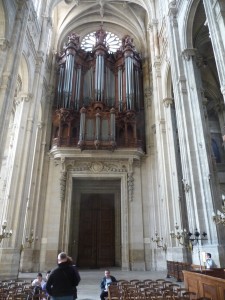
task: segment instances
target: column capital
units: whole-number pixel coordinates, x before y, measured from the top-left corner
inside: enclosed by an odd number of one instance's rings
[[[6,51],[8,48],[9,50],[10,44],[9,40],[8,40],[4,38],[0,38],[0,50],[2,51]]]
[[[164,98],[163,101],[164,106],[167,108],[170,106],[174,103],[174,99],[172,98],[166,97],[168,98]]]
[[[182,57],[187,61],[189,61],[191,57],[196,56],[197,49],[193,48],[187,48],[183,50],[182,53]]]

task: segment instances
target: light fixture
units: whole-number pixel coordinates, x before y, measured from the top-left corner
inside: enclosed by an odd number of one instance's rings
[[[198,228],[196,228],[194,233],[190,233],[190,232],[188,233],[189,237],[190,242],[191,240],[192,245],[194,245],[194,243],[198,244],[199,242],[200,241],[207,240],[206,235],[207,237],[207,233],[205,232],[202,233],[202,234],[196,229]]]
[[[207,237],[207,233],[205,232],[201,233],[203,234],[199,233],[196,227],[194,234],[189,231],[188,233],[186,229],[180,230],[179,231],[179,227],[176,222],[175,228],[175,232],[173,231],[170,232],[170,234],[171,238],[176,239],[177,239],[179,244],[187,248],[192,251],[194,245],[199,243],[199,241],[203,240],[207,240],[206,235]]]
[[[31,246],[33,243],[33,242],[38,240],[38,237],[34,237],[34,233],[33,229],[32,229],[28,237],[27,235],[25,239],[26,243],[30,244],[29,245],[28,248],[31,248]]]
[[[157,247],[158,248],[162,248],[162,250],[166,252],[167,250],[167,245],[165,243],[160,245],[160,243],[163,243],[163,238],[160,238],[157,232],[155,232],[155,238],[152,237],[152,241],[156,243]]]
[[[175,232],[173,231],[170,232],[170,234],[171,238],[176,239],[177,239],[178,243],[179,244],[187,248],[189,248],[190,247],[189,234],[186,229],[182,229],[180,230],[178,225],[177,224],[176,222],[175,228]]]
[[[12,230],[7,231],[6,229],[7,227],[7,221],[4,221],[2,224],[2,231],[0,235],[0,244],[4,238],[10,238],[12,235]]]
[[[216,224],[223,224],[221,225],[225,226],[225,200],[223,195],[222,197],[222,212],[219,210],[217,210],[217,214],[216,214],[213,212],[212,214],[213,220],[215,223]]]

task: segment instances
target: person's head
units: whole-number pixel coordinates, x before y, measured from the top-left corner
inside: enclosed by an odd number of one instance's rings
[[[37,280],[41,282],[42,280],[42,273],[38,273],[37,276]]]
[[[110,271],[109,270],[105,270],[105,277],[108,278],[110,277]]]
[[[74,265],[75,265],[75,264],[72,257],[68,256],[67,255],[67,260],[69,264]]]
[[[51,271],[51,270],[48,270],[46,273],[46,279],[47,281],[50,275]]]
[[[211,253],[206,253],[206,258],[211,258]]]
[[[58,264],[65,262],[67,262],[67,254],[64,252],[62,252],[58,254]]]

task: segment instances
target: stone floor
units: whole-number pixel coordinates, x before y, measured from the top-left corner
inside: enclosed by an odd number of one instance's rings
[[[81,281],[78,287],[78,300],[99,300],[100,290],[100,282],[104,275],[104,269],[100,269],[96,270],[80,270]],[[116,268],[110,270],[112,275],[116,277],[117,280],[122,279],[128,279],[126,280],[137,279],[141,280],[148,279],[157,279],[161,278],[164,279],[169,280],[174,283],[177,283],[174,278],[166,278],[166,272],[152,271],[122,271]],[[20,273],[19,278],[26,279],[30,280],[36,278],[37,273]],[[179,283],[182,288],[184,283]],[[43,276],[44,278],[44,273]]]

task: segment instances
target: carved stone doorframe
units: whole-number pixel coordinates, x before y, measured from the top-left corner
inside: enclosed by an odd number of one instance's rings
[[[95,163],[90,170],[82,171],[77,171],[73,168],[67,168],[67,181],[65,197],[66,207],[67,213],[64,215],[67,216],[67,220],[63,220],[66,222],[63,222],[67,228],[65,230],[66,234],[64,242],[68,245],[69,244],[69,240],[70,222],[71,214],[70,210],[72,203],[73,179],[85,179],[90,180],[98,178],[98,180],[108,180],[119,179],[120,181],[121,196],[120,203],[121,207],[120,208],[121,214],[120,219],[121,217],[121,270],[129,270],[130,266],[129,265],[129,239],[128,241],[129,234],[128,219],[129,221],[128,208],[128,197],[127,176],[127,172],[121,172],[109,173],[103,172],[103,168],[100,167],[102,163]]]

